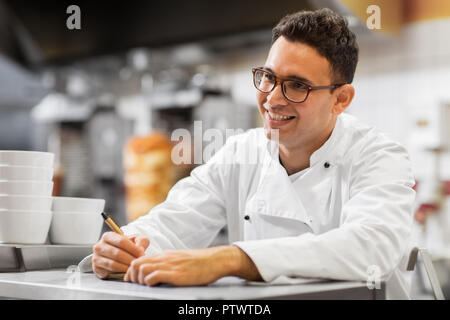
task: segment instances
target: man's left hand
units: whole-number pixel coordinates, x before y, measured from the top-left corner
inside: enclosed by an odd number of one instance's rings
[[[161,283],[165,283],[178,286],[205,285],[213,282],[224,276],[233,275],[239,275],[239,269],[243,266],[242,261],[249,258],[240,255],[245,255],[242,250],[235,246],[221,246],[204,249],[166,251],[156,254],[148,256],[144,256],[133,260],[125,275],[124,280],[151,286]]]

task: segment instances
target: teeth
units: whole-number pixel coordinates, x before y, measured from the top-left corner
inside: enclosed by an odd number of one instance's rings
[[[292,117],[286,116],[278,115],[270,112],[268,111],[269,114],[272,119],[275,120],[279,121],[286,120],[290,119]]]

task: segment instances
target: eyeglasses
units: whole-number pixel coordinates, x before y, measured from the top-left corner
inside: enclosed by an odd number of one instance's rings
[[[334,89],[341,86],[345,84],[345,83],[326,86],[311,86],[307,84],[297,80],[289,79],[283,79],[274,75],[273,73],[266,70],[262,68],[252,68],[253,76],[253,82],[256,89],[264,93],[268,93],[274,90],[277,84],[280,83],[284,97],[288,100],[295,103],[300,103],[306,101],[309,95],[310,91],[315,90],[330,89]]]

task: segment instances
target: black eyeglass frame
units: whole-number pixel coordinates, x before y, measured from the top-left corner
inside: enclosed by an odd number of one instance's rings
[[[261,67],[252,68],[253,78],[253,83],[256,89],[261,92],[265,93],[269,93],[273,91],[279,82],[281,86],[284,97],[291,102],[296,103],[301,103],[306,101],[311,91],[316,90],[331,89],[335,89],[348,83],[335,84],[326,86],[312,86],[304,82],[295,79],[289,78],[284,78],[277,76],[273,73]],[[302,84],[307,88],[307,92],[305,98],[301,101],[295,101],[287,97],[284,84],[285,81],[294,81]],[[257,70],[271,74],[275,80],[272,88],[268,91],[264,91],[259,88],[256,83],[256,74]]]

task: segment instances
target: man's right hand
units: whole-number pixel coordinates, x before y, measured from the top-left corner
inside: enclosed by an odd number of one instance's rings
[[[150,243],[149,239],[140,235],[124,236],[114,232],[105,232],[98,243],[93,246],[93,250],[92,265],[94,273],[100,278],[105,279],[112,273],[123,273],[127,272],[129,266],[133,260],[145,255],[145,251]]]

